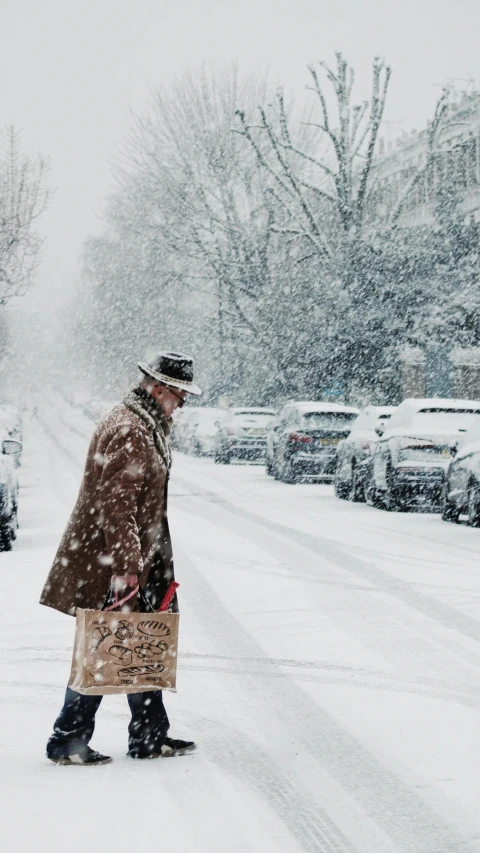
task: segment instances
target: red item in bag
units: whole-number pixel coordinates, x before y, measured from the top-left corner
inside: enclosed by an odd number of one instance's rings
[[[156,612],[163,612],[167,611],[175,594],[176,590],[179,587],[179,583],[172,581],[168,588],[164,598],[158,611]]]

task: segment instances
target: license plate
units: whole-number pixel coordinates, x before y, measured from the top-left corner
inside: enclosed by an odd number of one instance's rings
[[[339,443],[340,439],[336,438],[320,438],[319,441],[320,445],[325,446],[335,446]]]
[[[261,429],[247,429],[249,428],[245,429],[245,433],[252,436],[259,436],[263,435],[264,431]]]

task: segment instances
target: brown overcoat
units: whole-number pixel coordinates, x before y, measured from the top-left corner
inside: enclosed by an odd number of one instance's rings
[[[115,407],[98,426],[90,443],[82,482],[77,501],[65,531],[41,596],[40,603],[74,616],[77,608],[100,609],[108,592],[112,574],[137,574],[153,605],[160,603],[173,577],[173,558],[167,516],[168,469],[155,441],[153,429],[135,412],[123,404]],[[165,424],[168,442],[168,424],[163,418]]]

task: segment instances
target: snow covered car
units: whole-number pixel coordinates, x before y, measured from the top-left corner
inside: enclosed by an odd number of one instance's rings
[[[228,416],[220,423],[215,441],[215,464],[229,464],[233,458],[259,459],[265,457],[267,427],[275,415],[275,410],[267,408],[242,407],[229,410]]]
[[[18,467],[21,462],[21,452],[23,436],[23,420],[22,411],[17,407],[13,405],[5,403],[0,403],[0,436],[7,437],[19,442],[20,446],[20,450],[15,454],[14,458],[15,466]]]
[[[480,527],[480,419],[478,419],[467,431],[459,443],[457,452],[450,463],[446,476],[443,495],[442,517],[444,521],[457,523],[461,514],[467,515],[469,526]]]
[[[188,419],[185,428],[182,439],[184,448],[187,452],[197,456],[209,456],[215,454],[216,437],[222,421],[228,418],[228,411],[224,409],[204,407],[205,408],[198,408],[194,415]]]
[[[274,476],[288,483],[295,483],[301,478],[312,477],[333,480],[335,474],[337,446],[349,433],[355,420],[359,414],[358,409],[333,403],[300,402],[287,404],[281,412],[269,438],[273,449],[271,460],[268,464]]]
[[[18,484],[14,460],[21,450],[21,443],[15,440],[3,439],[1,447],[2,451],[0,455],[0,551],[11,551],[13,541],[16,537],[18,525]]]
[[[440,511],[446,472],[462,435],[480,416],[480,401],[433,398],[429,399],[405,399],[392,415],[385,431],[375,446],[372,479],[368,487],[367,498],[368,502],[375,505],[382,505],[389,510],[400,510],[415,506],[427,506]]]
[[[348,436],[340,442],[337,448],[337,465],[334,483],[336,497],[363,502],[366,498],[366,489],[372,473],[372,451],[393,412],[396,407],[383,407],[371,405],[363,409],[352,425],[351,431]]]

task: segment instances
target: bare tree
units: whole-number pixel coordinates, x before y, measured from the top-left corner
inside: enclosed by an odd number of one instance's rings
[[[3,145],[0,149],[0,306],[13,297],[24,295],[31,286],[39,261],[42,238],[35,229],[36,222],[45,210],[49,197],[47,178],[49,165],[46,159],[39,155],[33,158],[28,158],[22,154],[19,133],[10,127],[4,134]]]
[[[236,69],[232,66],[219,76],[204,71],[194,76],[184,76],[168,91],[157,89],[149,112],[134,119],[126,147],[126,166],[117,171],[124,201],[114,200],[108,211],[109,219],[118,229],[127,221],[152,250],[155,245],[169,267],[175,266],[179,280],[195,295],[203,297],[204,308],[210,313],[218,346],[217,364],[225,371],[236,359],[232,351],[239,337],[262,344],[269,353],[270,328],[258,306],[271,283],[267,255],[272,234],[269,208],[264,191],[265,179],[255,158],[231,130],[232,118],[239,103],[266,97],[266,82],[240,78]],[[133,184],[130,178],[132,167],[135,178]],[[143,194],[143,202],[138,197],[138,190]]]
[[[259,108],[260,124],[250,124],[243,109],[237,111],[241,134],[248,140],[259,161],[271,177],[271,190],[283,215],[281,224],[276,226],[276,230],[307,239],[315,252],[330,257],[340,230],[341,239],[351,239],[359,234],[363,224],[368,184],[379,128],[382,120],[391,72],[382,59],[374,59],[371,99],[358,105],[353,102],[354,71],[338,52],[336,74],[323,61],[320,66],[332,88],[337,116],[333,118],[330,103],[316,67],[309,66],[312,84],[306,88],[314,92],[320,112],[319,120],[306,123],[317,132],[310,145],[301,147],[294,141],[285,107],[283,91],[279,91],[271,116],[263,106]],[[336,221],[332,228],[332,213]]]
[[[372,171],[380,126],[383,118],[391,73],[390,67],[378,56],[373,62],[370,99],[358,104],[353,101],[354,71],[340,53],[336,53],[336,72],[320,61],[320,71],[313,65],[308,67],[312,83],[306,88],[315,94],[319,119],[305,123],[314,131],[307,145],[299,145],[294,138],[281,89],[277,94],[276,102],[269,111],[259,106],[259,123],[250,124],[244,110],[237,110],[240,127],[237,131],[248,141],[262,167],[271,179],[270,191],[277,204],[277,214],[273,227],[275,231],[289,235],[294,239],[308,241],[311,251],[327,259],[332,258],[340,247],[349,246],[362,237],[371,190],[374,182]],[[391,213],[391,226],[397,222],[410,192],[430,165],[434,156],[437,132],[446,108],[445,92],[440,99],[426,137],[426,150],[424,162],[415,172]]]

